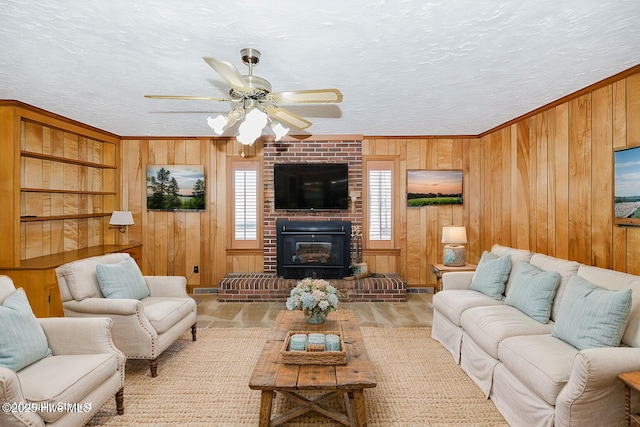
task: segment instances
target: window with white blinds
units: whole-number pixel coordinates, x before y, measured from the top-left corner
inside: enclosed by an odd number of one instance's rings
[[[233,171],[234,179],[234,236],[235,240],[243,241],[250,240],[257,240],[258,220],[257,212],[258,206],[258,175],[256,170],[248,170],[236,169]]]
[[[374,241],[390,241],[392,237],[392,170],[376,169],[368,171],[369,219],[369,240]]]

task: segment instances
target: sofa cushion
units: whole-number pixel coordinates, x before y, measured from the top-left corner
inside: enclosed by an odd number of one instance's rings
[[[622,340],[623,344],[634,347],[640,347],[640,276],[597,267],[584,265],[580,265],[577,275],[584,278],[594,284],[608,289],[621,290],[632,288],[631,307],[627,324]]]
[[[559,273],[551,271],[543,271],[536,267],[525,261],[518,264],[512,274],[514,277],[509,291],[505,298],[505,304],[515,307],[535,320],[546,324],[550,320],[551,309],[554,298],[560,279]]]
[[[541,254],[535,253],[531,258],[530,264],[544,271],[554,271],[560,274],[560,281],[556,291],[552,306],[550,319],[555,321],[560,305],[560,301],[561,301],[567,284],[572,275],[576,274],[580,265],[578,262],[565,260]]]
[[[149,290],[137,264],[133,258],[128,258],[115,264],[100,264],[96,265],[96,271],[99,284],[102,294],[107,298],[118,298],[141,299],[149,296]]]
[[[498,358],[498,346],[501,341],[509,337],[523,335],[539,335],[549,334],[553,324],[543,324],[534,320],[516,308],[502,304],[504,305],[487,306],[470,308],[462,313],[460,322],[463,329],[487,354],[496,359]]]
[[[499,257],[509,256],[511,259],[511,269],[513,270],[519,263],[524,261],[529,262],[532,257],[533,253],[527,250],[521,249],[517,249],[497,244],[494,244],[492,247],[491,252]],[[509,276],[505,286],[505,292],[507,292],[511,284],[512,280],[512,276]]]
[[[17,372],[51,354],[45,334],[33,313],[26,295],[23,289],[19,288],[7,297],[0,308],[0,366],[8,368]]]
[[[99,388],[102,383],[117,372],[117,356],[113,354],[104,354],[62,355],[49,357],[31,365],[17,374],[19,378],[25,399],[34,403],[45,403],[55,406],[60,402],[67,403],[80,403],[85,396],[91,391]],[[38,411],[39,414],[47,424],[56,421],[65,412],[53,411]]]
[[[497,300],[501,300],[505,289],[505,284],[509,276],[511,269],[511,258],[508,256],[500,257],[484,250],[470,285],[470,289],[483,293]]]
[[[164,333],[181,320],[185,318],[190,312],[195,311],[196,307],[195,301],[190,298],[177,298],[155,297],[149,297],[141,301],[143,305],[145,313],[151,324],[159,335]]]
[[[491,305],[502,305],[503,303],[484,294],[476,291],[466,289],[462,290],[446,290],[436,293],[433,297],[433,307],[436,309],[456,326],[460,326],[460,315],[466,310],[473,307]]]
[[[574,274],[568,283],[556,322],[552,330],[552,335],[568,343],[581,350],[589,348],[612,347],[619,345],[627,323],[631,304],[631,289],[621,290],[609,290],[598,286]]]
[[[537,395],[550,405],[555,405],[557,396],[566,384],[571,374],[573,363],[579,350],[572,346],[548,334],[543,335],[517,336],[507,338],[500,342],[498,350],[498,357],[505,367],[524,384]]]

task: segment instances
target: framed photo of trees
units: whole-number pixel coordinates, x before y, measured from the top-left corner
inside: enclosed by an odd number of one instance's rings
[[[201,211],[205,209],[205,185],[204,166],[200,165],[148,165],[146,175],[147,197],[147,210],[186,211]]]

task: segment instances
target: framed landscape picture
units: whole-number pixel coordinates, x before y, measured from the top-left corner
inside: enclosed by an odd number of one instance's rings
[[[204,166],[200,165],[148,165],[146,177],[147,195],[147,210],[200,211],[205,209],[205,185]]]
[[[621,225],[633,225],[640,226],[640,147],[632,147],[618,150],[614,152],[614,207],[615,223]]]
[[[407,183],[407,206],[412,207],[416,207],[432,205],[438,205],[463,204],[463,181],[462,170],[408,170]]]

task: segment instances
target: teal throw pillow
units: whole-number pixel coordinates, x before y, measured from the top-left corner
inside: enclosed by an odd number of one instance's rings
[[[603,288],[591,283],[579,276],[574,275],[570,278],[565,290],[555,323],[552,329],[552,335],[564,341],[581,350],[590,348],[615,347],[620,344],[628,320],[632,294],[631,289],[619,290],[611,290]]]
[[[128,258],[118,263],[112,264],[100,264],[96,265],[96,271],[100,288],[104,297],[118,299],[141,299],[149,296],[149,290],[137,264],[133,258]]]
[[[501,300],[505,289],[505,285],[508,279],[511,268],[511,260],[509,255],[501,257],[484,250],[470,286],[470,289],[483,293],[497,300]]]
[[[544,271],[526,261],[521,261],[514,270],[509,289],[505,299],[505,304],[515,307],[532,318],[545,325],[549,321],[553,302],[560,280],[560,276],[558,272],[552,271]]]
[[[19,288],[7,297],[0,308],[0,366],[17,371],[51,354],[46,337],[32,310],[24,290]]]

